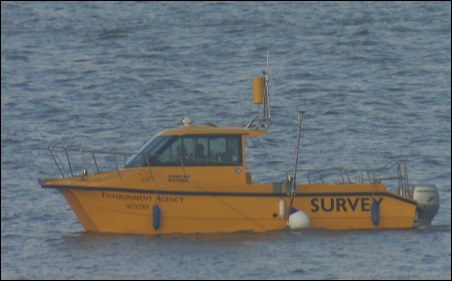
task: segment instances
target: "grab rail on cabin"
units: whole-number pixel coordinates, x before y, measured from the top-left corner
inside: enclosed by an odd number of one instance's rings
[[[392,182],[396,187],[397,185],[400,195],[407,197],[411,197],[408,179],[408,175],[406,166],[407,160],[396,160],[378,168],[351,169],[339,168],[317,169],[303,169],[297,170],[297,173],[301,173],[300,178],[307,179],[309,184],[321,183],[322,184],[332,183],[347,184],[371,183],[371,184],[384,182],[387,183]],[[289,170],[286,174],[287,177],[290,172]]]

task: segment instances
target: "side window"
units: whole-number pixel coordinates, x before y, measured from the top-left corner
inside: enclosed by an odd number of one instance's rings
[[[192,157],[194,166],[195,165],[208,165],[209,155],[209,149],[208,138],[206,137],[196,137],[195,139],[194,137],[193,148],[193,152]]]
[[[159,155],[151,164],[155,165],[172,166],[178,166],[182,165],[193,166],[236,166],[242,164],[242,159],[241,136],[237,135],[223,136],[225,135],[214,136],[186,136],[177,138],[165,148],[163,148]]]
[[[215,165],[241,165],[242,161],[241,156],[241,147],[240,136],[220,136],[218,137],[213,137],[209,138],[209,149],[210,147],[209,156],[209,160]]]
[[[232,163],[240,163],[241,165],[241,149],[240,142],[238,137],[229,137],[231,138],[226,138],[226,161],[230,161]]]
[[[180,156],[184,156],[182,158],[184,164],[192,164],[193,162],[196,144],[196,137],[184,137],[182,138],[184,153]]]
[[[224,159],[225,145],[225,137],[213,137],[209,138],[209,149],[210,147],[209,153],[210,157],[209,158],[210,162],[214,163],[215,164],[221,163]]]

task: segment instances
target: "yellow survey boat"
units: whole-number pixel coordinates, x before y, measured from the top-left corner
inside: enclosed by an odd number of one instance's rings
[[[194,126],[189,118],[184,119],[184,126],[163,131],[146,143],[135,153],[113,153],[100,151],[78,150],[80,163],[77,167],[73,150],[62,147],[48,147],[62,177],[58,179],[39,179],[42,188],[55,188],[63,195],[86,230],[96,232],[133,233],[140,234],[189,233],[210,233],[243,231],[260,232],[289,228],[294,229],[316,228],[335,229],[368,229],[411,228],[430,224],[439,207],[438,190],[431,185],[413,187],[408,185],[405,162],[399,160],[392,166],[386,166],[381,169],[347,170],[343,169],[327,170],[303,170],[300,177],[304,175],[307,179],[306,183],[297,184],[298,143],[294,168],[290,175],[281,182],[272,184],[254,183],[246,165],[245,143],[248,138],[265,136],[271,120],[269,101],[268,73],[264,71],[264,76],[253,79],[254,103],[263,105],[262,116],[251,121],[244,127]],[[395,170],[399,191],[391,192],[384,183],[385,178],[374,176],[378,171],[384,174],[389,170]],[[338,175],[339,180],[334,183],[326,183],[327,176]],[[102,163],[108,161],[115,164],[107,171],[102,170]],[[303,115],[299,114],[298,132],[300,132]],[[350,180],[357,175],[358,180]]]

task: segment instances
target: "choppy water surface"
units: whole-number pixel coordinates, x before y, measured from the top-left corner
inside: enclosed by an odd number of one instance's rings
[[[451,2],[380,3],[161,3],[127,2],[111,3],[1,2],[1,273],[2,279],[271,279],[451,279]],[[134,150],[151,136],[164,128],[179,126],[182,116],[190,116],[196,124],[243,125],[256,113],[251,101],[251,77],[261,74],[268,50],[270,59],[273,122],[268,136],[248,143],[248,162],[254,180],[263,182],[282,181],[285,173],[292,166],[297,110],[307,110],[303,126],[300,165],[305,168],[379,166],[398,157],[408,159],[410,181],[436,184],[440,190],[441,208],[430,229],[394,231],[307,231],[300,233],[285,231],[257,234],[141,236],[129,235],[100,235],[85,232],[61,196],[54,190],[41,190],[37,178],[57,176],[58,172],[46,148],[50,144],[124,151]]]

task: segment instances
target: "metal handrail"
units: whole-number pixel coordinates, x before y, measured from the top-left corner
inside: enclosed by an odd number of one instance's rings
[[[409,196],[409,189],[407,169],[405,160],[394,160],[381,167],[375,168],[349,169],[343,168],[309,169],[298,169],[296,173],[300,172],[302,178],[306,178],[309,184],[320,182],[323,184],[327,183],[328,178],[336,177],[339,183],[345,184],[364,183],[379,183],[385,180],[397,180],[400,195]],[[358,173],[358,177],[357,181],[353,181],[353,175],[357,175]],[[287,171],[286,176],[287,177],[291,171]],[[380,177],[375,175],[380,174]]]
[[[95,173],[110,171],[117,171],[119,177],[121,178],[121,168],[126,167],[127,159],[131,156],[141,156],[145,163],[144,166],[151,168],[153,166],[150,159],[157,155],[151,155],[146,153],[134,152],[117,152],[79,148],[71,148],[60,146],[48,146],[48,149],[59,171],[63,178],[72,177],[79,171],[80,175],[87,175],[90,166],[95,167]],[[210,165],[227,165],[227,166],[236,164],[235,162],[217,161],[210,159],[200,159],[203,164]],[[181,159],[173,164],[175,164],[183,169],[187,166],[191,166],[191,159],[196,162],[196,158],[191,157],[187,161]],[[111,169],[106,170],[101,168],[101,164],[107,164]],[[118,159],[118,156],[124,157],[122,165]],[[100,162],[101,159],[105,159],[109,157],[108,162],[104,161]],[[85,157],[86,154],[90,154],[90,157]],[[153,177],[151,169],[150,171],[152,177]]]
[[[100,150],[80,149],[74,148],[70,148],[59,146],[48,146],[48,149],[59,171],[63,178],[65,178],[69,176],[73,177],[75,173],[74,168],[74,156],[71,157],[70,153],[76,152],[81,154],[81,160],[83,168],[81,172],[83,173],[87,172],[86,167],[91,166],[88,164],[94,164],[97,173],[102,171],[99,164],[99,153],[107,157],[112,157],[113,163],[118,174],[121,178],[120,170],[120,166],[117,160],[117,155],[120,155],[124,157],[124,167],[128,156],[137,155],[141,153],[123,152],[112,152]],[[87,153],[91,154],[92,162],[88,163],[84,155]],[[66,161],[62,160],[58,153],[62,153],[65,157]]]

